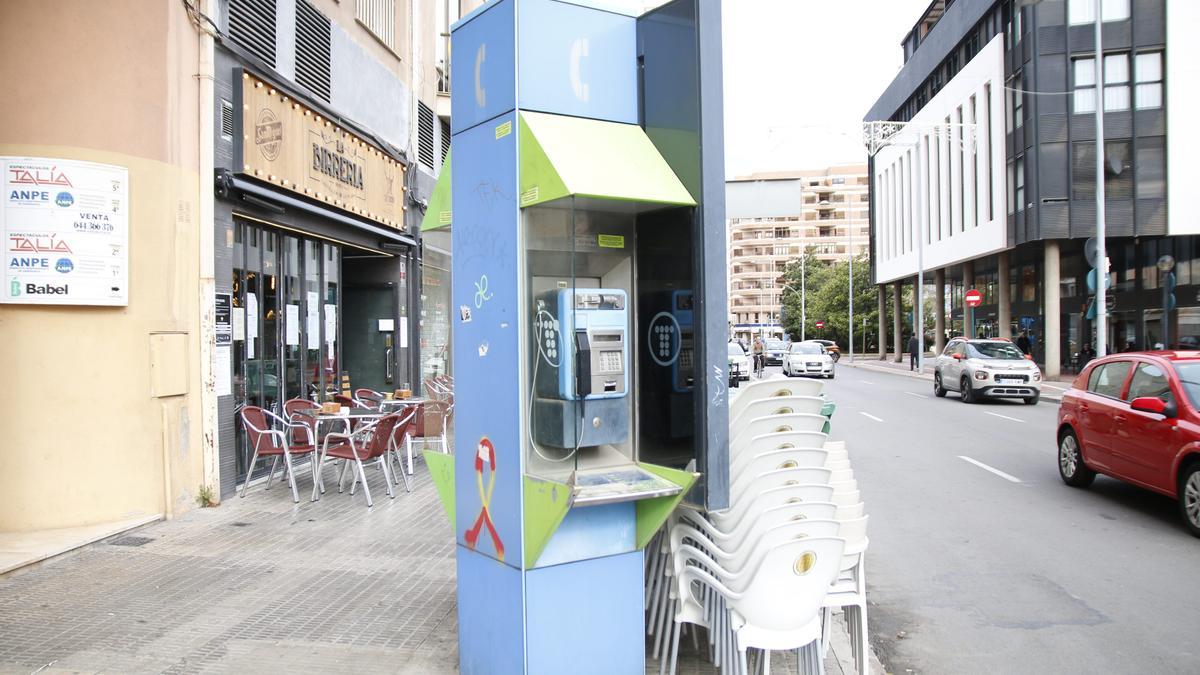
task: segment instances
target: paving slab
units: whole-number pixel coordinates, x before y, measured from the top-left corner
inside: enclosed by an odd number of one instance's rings
[[[265,672],[452,673],[458,670],[454,538],[423,462],[418,460],[411,494],[398,487],[395,500],[387,497],[382,473],[368,469],[368,480],[376,505],[368,510],[362,494],[337,493],[333,469],[326,472],[327,492],[319,502],[308,502],[309,476],[300,474],[301,504],[293,504],[287,486],[252,484],[246,498],[228,498],[217,508],[195,510],[174,520],[149,524],[0,577],[0,673],[230,673]],[[844,628],[836,627],[827,666],[830,673],[854,672]],[[679,673],[716,673],[712,665],[684,645]],[[795,655],[776,654],[773,672],[795,672]],[[658,672],[658,664],[650,659],[646,672]]]

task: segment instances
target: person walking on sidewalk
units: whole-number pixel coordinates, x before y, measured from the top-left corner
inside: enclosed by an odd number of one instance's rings
[[[915,334],[910,336],[908,343],[908,351],[910,355],[910,371],[916,370],[919,356],[919,345],[917,337],[916,338]]]

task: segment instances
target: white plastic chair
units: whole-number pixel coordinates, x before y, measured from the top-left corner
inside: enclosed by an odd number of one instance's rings
[[[707,513],[707,521],[726,531],[731,531],[739,527],[744,519],[758,517],[765,509],[792,504],[823,502],[838,504],[833,501],[834,494],[833,487],[827,484],[792,484],[779,486],[763,490],[753,495],[751,499],[744,500],[723,511]],[[683,515],[686,510],[680,510],[678,514]]]
[[[822,432],[827,419],[823,416],[818,414],[784,414],[782,415],[767,415],[751,420],[742,426],[736,435],[731,434],[729,440],[731,449],[737,447],[743,447],[746,442],[755,437],[767,434],[793,431],[800,432]]]
[[[684,546],[674,562],[677,579],[675,586],[682,612],[691,615],[704,615],[706,594],[696,594],[703,589],[712,591],[718,604],[717,618],[727,645],[730,637],[738,655],[737,662],[740,672],[747,672],[747,651],[751,648],[762,648],[764,663],[769,663],[769,651],[796,649],[801,664],[808,670],[821,671],[821,622],[818,614],[829,585],[837,574],[845,543],[840,537],[813,537],[769,544],[760,564],[743,588],[735,590],[725,583],[732,575],[714,560],[697,549]]]
[[[738,466],[730,469],[730,480],[736,484],[746,476],[755,476],[768,471],[792,468],[821,468],[830,469],[825,451],[811,447],[784,447],[756,452],[745,452]]]
[[[833,484],[831,477],[833,473],[827,469],[816,467],[796,468],[775,469],[755,474],[744,473],[730,485],[730,502],[735,504],[751,495],[776,487],[799,484]]]
[[[817,380],[791,380],[783,378],[761,380],[739,387],[737,395],[730,402],[730,420],[740,414],[749,403],[767,398],[774,398],[790,396],[819,396],[823,389],[824,384]]]
[[[819,415],[826,402],[823,398],[812,396],[789,396],[762,399],[748,403],[735,417],[731,415],[730,430],[730,437],[736,437],[749,422],[760,417],[771,415],[800,414],[814,414]]]
[[[844,613],[851,644],[851,650],[859,673],[864,675],[869,671],[867,649],[868,639],[866,597],[865,556],[869,541],[866,535],[868,516],[863,516],[857,519],[841,521],[841,535],[846,542],[838,577],[823,602],[823,615],[822,654],[828,650],[830,624],[834,608],[841,608]]]

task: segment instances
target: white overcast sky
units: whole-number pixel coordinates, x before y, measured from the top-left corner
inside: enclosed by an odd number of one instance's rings
[[[815,168],[867,161],[861,140],[861,119],[902,66],[901,41],[931,0],[723,0],[726,176],[733,177],[759,171]]]
[[[722,0],[723,23],[726,177],[735,177],[759,171],[822,168],[839,164],[867,162],[861,139],[861,119],[901,68],[903,57],[900,42],[929,5],[931,0]],[[661,4],[666,0],[598,0],[637,13]]]

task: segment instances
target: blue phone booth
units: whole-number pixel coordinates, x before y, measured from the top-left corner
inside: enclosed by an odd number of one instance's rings
[[[460,668],[465,673],[640,673],[644,671],[643,548],[682,498],[717,509],[727,502],[726,318],[719,8],[718,0],[676,0],[641,17],[561,0],[497,0],[464,17],[452,30],[452,169],[443,168],[422,229],[451,226],[456,410],[454,454],[426,453],[426,460],[456,531]]]

